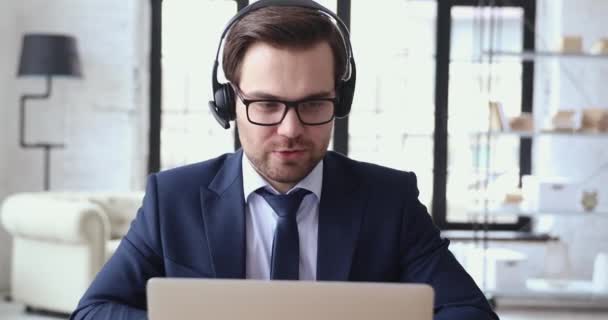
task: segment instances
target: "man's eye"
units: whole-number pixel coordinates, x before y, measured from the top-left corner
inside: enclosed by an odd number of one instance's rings
[[[306,109],[318,109],[328,107],[330,107],[332,103],[330,101],[320,100],[310,100],[312,101],[308,101],[301,104],[301,108]]]
[[[258,103],[260,107],[267,108],[279,108],[281,107],[281,103],[270,101],[264,101],[262,102],[256,102]]]

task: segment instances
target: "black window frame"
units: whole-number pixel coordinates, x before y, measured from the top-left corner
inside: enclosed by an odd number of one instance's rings
[[[448,221],[447,210],[447,178],[448,170],[447,166],[449,137],[448,136],[448,105],[450,56],[451,40],[451,11],[454,6],[467,6],[474,7],[485,6],[522,8],[524,12],[523,41],[523,50],[532,52],[535,48],[534,40],[536,15],[536,0],[446,0],[437,0],[437,6],[435,104],[434,159],[432,214],[435,223],[441,230],[475,230],[481,227],[478,223],[457,223]],[[522,91],[521,112],[533,112],[534,61],[522,61]],[[532,218],[520,215],[515,223],[490,223],[484,222],[483,229],[487,231],[532,231]],[[520,186],[522,175],[531,174],[532,164],[532,138],[520,138],[519,166]]]
[[[150,74],[149,92],[150,96],[149,105],[148,159],[147,170],[148,174],[157,172],[161,170],[161,145],[162,115],[162,4],[163,0],[150,0],[151,9],[151,13],[150,17],[151,21]],[[234,0],[237,5],[238,12],[249,4],[249,0]],[[235,124],[234,145],[235,150],[241,147],[238,137],[238,129]]]

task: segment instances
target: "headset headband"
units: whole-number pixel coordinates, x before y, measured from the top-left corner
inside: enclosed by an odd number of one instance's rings
[[[240,20],[244,16],[256,10],[267,7],[274,6],[297,7],[315,9],[324,14],[332,18],[337,22],[336,26],[338,27],[339,33],[343,41],[347,56],[346,57],[347,65],[341,80],[346,81],[350,79],[352,75],[352,67],[354,64],[351,44],[349,39],[350,35],[347,27],[344,23],[335,13],[321,5],[313,1],[307,0],[261,0],[247,6],[236,14],[227,24],[222,33],[219,42],[213,67],[212,78],[212,87],[214,92],[218,90],[220,86],[219,82],[217,79],[217,72],[219,65],[219,61],[218,61],[223,42],[226,36],[234,24]]]

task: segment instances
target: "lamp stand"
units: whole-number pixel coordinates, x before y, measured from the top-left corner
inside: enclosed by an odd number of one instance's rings
[[[20,144],[22,148],[29,149],[42,148],[44,151],[44,190],[50,190],[50,153],[52,149],[59,148],[64,148],[65,144],[56,144],[40,142],[41,143],[29,143],[25,141],[26,121],[25,122],[26,110],[26,100],[40,100],[47,99],[51,96],[52,86],[51,76],[47,74],[46,81],[46,91],[42,94],[30,94],[22,95],[20,99]]]

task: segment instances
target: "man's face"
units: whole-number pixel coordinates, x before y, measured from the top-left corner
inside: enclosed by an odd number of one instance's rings
[[[273,187],[282,192],[286,192],[312,171],[314,167],[325,155],[330,139],[334,121],[322,125],[312,126],[301,124],[294,108],[290,108],[282,122],[274,126],[262,126],[250,123],[247,118],[246,109],[241,100],[237,98],[236,111],[236,120],[240,139],[244,152],[255,168]],[[276,99],[294,101],[321,94],[329,98],[335,97],[333,54],[328,43],[322,42],[308,49],[278,48],[258,41],[248,49],[243,59],[239,87],[245,99]]]

